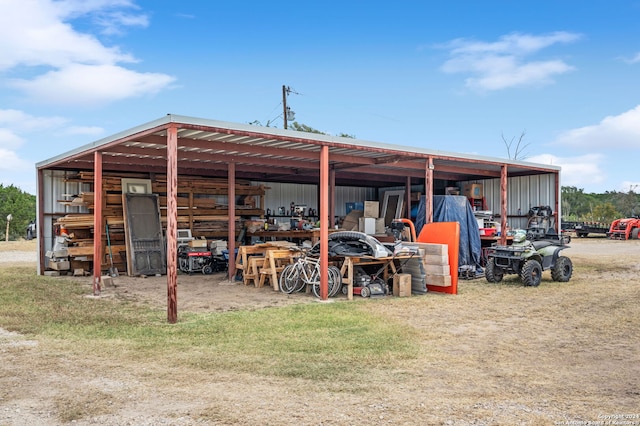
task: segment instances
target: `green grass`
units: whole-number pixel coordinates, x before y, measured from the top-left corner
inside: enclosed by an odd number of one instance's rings
[[[117,362],[143,362],[153,360],[163,364],[188,366],[196,370],[219,371],[228,370],[273,376],[320,380],[349,380],[360,377],[372,368],[382,367],[399,360],[416,358],[418,351],[417,335],[408,328],[363,309],[361,303],[351,302],[294,305],[286,307],[224,313],[180,313],[178,324],[167,324],[166,311],[156,310],[120,300],[105,298],[95,299],[84,296],[91,294],[89,285],[80,285],[71,280],[36,276],[31,267],[0,268],[0,297],[3,307],[0,311],[0,327],[37,337],[50,339],[57,347],[77,354],[98,352]]]

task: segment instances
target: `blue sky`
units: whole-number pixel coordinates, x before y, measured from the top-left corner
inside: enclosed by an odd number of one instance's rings
[[[35,163],[66,151],[171,113],[241,123],[256,122],[282,128],[282,85],[292,87],[287,103],[296,114],[296,121],[330,134],[347,133],[366,140],[507,158],[506,141],[523,139],[525,160],[562,166],[562,184],[582,188],[587,192],[639,190],[640,117],[640,0],[600,1],[459,1],[332,1],[313,2],[117,0],[0,0],[0,182],[35,194]]]

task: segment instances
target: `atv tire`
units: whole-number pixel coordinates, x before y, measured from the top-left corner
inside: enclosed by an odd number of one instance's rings
[[[525,286],[531,286],[536,287],[540,285],[542,273],[542,268],[540,264],[537,260],[533,259],[528,259],[524,264],[522,268],[520,273],[521,279]]]
[[[573,269],[571,260],[565,256],[559,256],[552,270],[552,280],[560,282],[567,282],[571,279]]]
[[[485,269],[485,276],[486,280],[490,283],[498,283],[503,280],[504,272],[500,267],[495,266],[495,260],[493,257],[489,257],[486,264]]]

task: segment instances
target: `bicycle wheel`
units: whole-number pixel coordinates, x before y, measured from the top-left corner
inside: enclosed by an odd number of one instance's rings
[[[298,269],[296,264],[290,264],[285,267],[281,273],[279,281],[279,284],[281,292],[289,294],[294,292],[299,284],[300,278]]]
[[[341,281],[340,270],[334,266],[330,266],[328,270],[328,297],[333,297],[338,294],[341,288]],[[317,277],[317,280],[313,282],[312,288],[313,292],[316,297],[320,298],[320,278],[319,267],[318,265],[317,272],[314,276]]]
[[[332,285],[329,286],[330,290],[329,291],[329,297],[334,297],[340,293],[342,288],[342,278],[341,274],[340,269],[335,266],[329,266],[329,276],[334,278],[330,282]]]

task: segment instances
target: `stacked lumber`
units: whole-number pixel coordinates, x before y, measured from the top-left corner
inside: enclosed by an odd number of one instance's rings
[[[194,237],[207,239],[226,238],[228,234],[228,184],[226,179],[218,178],[184,177],[179,175],[177,193],[178,229],[190,229]],[[161,208],[162,221],[166,224],[167,180],[165,175],[154,175],[151,179],[148,173],[125,173],[105,172],[102,178],[103,192],[102,209],[103,218],[108,226],[114,265],[123,272],[126,268],[126,247],[123,212],[122,179],[143,179],[151,181],[152,192],[158,194]],[[68,214],[57,219],[55,225],[65,228],[70,236],[81,236],[70,240],[70,253],[79,258],[93,257],[94,192],[87,191],[64,200],[59,200],[60,204],[87,208],[89,213]],[[240,233],[243,223],[242,216],[264,216],[264,196],[268,188],[263,185],[251,185],[250,181],[236,180],[235,192],[238,197],[234,201],[236,218],[236,236]],[[94,173],[89,171],[81,171],[76,174],[67,176],[66,181],[94,185]],[[100,237],[104,256],[101,260],[101,269],[106,271],[110,267],[109,251],[107,245],[106,227],[103,227],[103,233]]]
[[[451,286],[451,280],[448,253],[448,245],[444,244],[424,243],[403,243],[404,246],[416,251],[416,255],[408,261],[402,268],[403,273],[411,274],[412,279],[411,282],[412,294],[426,294],[428,285],[446,287]]]

